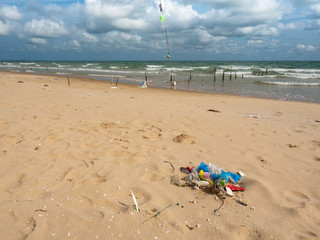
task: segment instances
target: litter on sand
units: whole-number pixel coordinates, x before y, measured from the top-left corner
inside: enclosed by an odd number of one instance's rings
[[[180,171],[188,175],[184,178],[185,182],[184,187],[185,185],[197,188],[202,188],[210,191],[211,192],[216,193],[217,197],[221,199],[222,203],[220,207],[214,210],[214,215],[220,216],[219,211],[224,204],[224,196],[228,196],[233,197],[235,191],[243,191],[246,189],[238,185],[242,179],[246,174],[241,171],[235,173],[228,171],[226,171],[222,168],[220,168],[210,163],[206,164],[202,161],[198,167],[180,167]],[[234,200],[242,205],[246,204],[238,200]],[[179,184],[178,186],[183,186],[183,184]]]
[[[139,211],[138,204],[136,200],[135,196],[131,189],[130,188],[131,194],[132,195],[135,205],[137,213]]]

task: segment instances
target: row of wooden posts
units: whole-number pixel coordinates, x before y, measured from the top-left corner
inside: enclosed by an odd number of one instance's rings
[[[67,77],[68,85],[71,86],[71,84],[70,79],[68,74]],[[116,88],[118,85],[119,78],[117,77],[116,77]],[[114,79],[112,76],[112,85],[113,83],[113,79]]]
[[[265,72],[260,71],[256,73],[260,76],[261,74],[263,77],[264,73],[266,75],[268,75],[268,68],[266,68]],[[213,81],[216,82],[216,67],[214,67],[214,74]],[[225,74],[226,76],[225,69],[223,69],[222,80],[223,82],[225,79]],[[188,81],[188,86],[192,78],[192,71],[190,71],[190,75]],[[232,79],[232,66],[231,68],[229,78],[230,79]],[[237,79],[237,71],[234,71],[234,78]],[[146,83],[148,79],[147,74],[145,71],[145,81]],[[69,87],[70,86],[70,82],[69,75],[67,75],[68,83]],[[117,76],[116,79],[116,86],[117,88],[119,78]],[[242,80],[244,78],[244,74],[242,74],[241,76]],[[170,81],[172,81],[172,75],[170,75]],[[113,83],[113,79],[114,79],[112,75],[112,85]],[[254,77],[256,75],[255,71],[254,73]],[[202,80],[203,82],[203,79]]]
[[[266,68],[265,72],[261,71],[260,71],[256,73],[255,72],[253,73],[255,77],[256,74],[260,76],[261,74],[261,76],[265,75],[263,74],[268,75],[268,68]],[[216,81],[216,74],[217,70],[215,66],[214,65],[213,80],[215,83]],[[225,79],[226,73],[226,69],[223,69],[222,80],[223,82]],[[188,81],[188,86],[189,84],[189,83],[192,79],[192,71],[190,71],[190,75]],[[229,78],[230,79],[232,79],[232,75],[233,71],[232,70],[232,66],[231,68]],[[237,71],[234,71],[234,78],[237,79]],[[147,74],[145,71],[145,81],[146,83],[148,79]],[[244,74],[241,74],[241,78],[243,79],[244,78]],[[172,81],[172,75],[170,75],[170,81]]]

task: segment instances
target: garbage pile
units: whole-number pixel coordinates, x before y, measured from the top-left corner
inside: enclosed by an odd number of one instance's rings
[[[224,171],[223,168],[219,168],[213,164],[209,163],[208,165],[202,162],[197,168],[193,167],[181,167],[180,170],[182,172],[188,174],[184,179],[186,183],[186,185],[198,188],[202,187],[211,188],[219,191],[219,192],[229,196],[233,196],[233,191],[242,191],[246,189],[237,185],[245,175],[243,172],[239,171],[235,173],[228,171]],[[182,185],[178,184],[174,183],[177,185]],[[172,177],[171,183],[173,179]]]

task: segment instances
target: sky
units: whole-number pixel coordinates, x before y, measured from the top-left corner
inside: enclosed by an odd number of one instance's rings
[[[164,25],[160,19],[159,0],[52,0],[0,0],[0,60],[133,60],[166,60],[167,52],[167,45]],[[320,0],[178,0],[161,0],[165,22],[167,26],[171,60],[257,60],[320,60]]]

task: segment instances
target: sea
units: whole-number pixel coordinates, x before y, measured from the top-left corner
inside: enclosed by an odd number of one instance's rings
[[[64,77],[82,77],[114,83],[118,82],[118,84],[125,83],[140,85],[147,79],[148,86],[163,88],[171,88],[191,91],[252,97],[274,99],[282,101],[292,101],[320,103],[320,61],[171,61],[173,62],[165,61],[0,61],[0,70],[16,72],[25,72],[35,74],[43,74],[54,75],[58,79]]]

